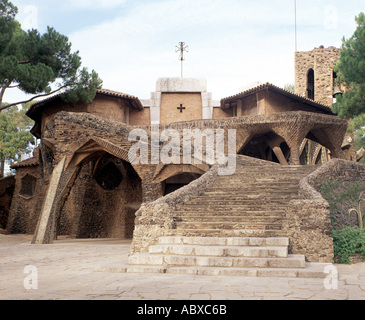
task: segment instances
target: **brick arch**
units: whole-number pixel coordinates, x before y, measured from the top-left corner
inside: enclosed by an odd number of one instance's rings
[[[76,142],[70,146],[70,150],[72,155],[66,163],[66,167],[73,165],[75,166],[79,164],[92,154],[99,151],[104,151],[112,155],[125,161],[130,163],[128,156],[128,149],[125,147],[121,147],[114,144],[101,138],[97,137],[91,138],[84,138]]]
[[[251,153],[250,148],[253,149],[248,145],[251,143],[256,143],[254,142],[260,143],[263,148],[255,150],[260,154],[255,155],[259,158],[265,160],[272,161],[272,156],[266,155],[265,152],[266,148],[269,147],[278,160],[280,164],[287,165],[287,157],[281,147],[284,142],[289,148],[289,145],[285,138],[277,133],[271,128],[266,128],[256,130],[249,135],[245,141],[245,142],[240,148],[238,153],[250,156],[256,156]]]
[[[161,182],[169,178],[177,175],[183,173],[192,173],[203,174],[209,170],[209,165],[204,164],[200,165],[179,165],[171,164],[169,165],[165,165],[161,171],[155,176],[155,180],[159,182]]]

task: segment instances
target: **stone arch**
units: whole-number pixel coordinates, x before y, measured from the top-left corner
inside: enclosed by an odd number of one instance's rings
[[[66,166],[76,165],[81,162],[91,154],[97,151],[104,151],[109,153],[129,163],[128,153],[128,149],[114,144],[101,138],[94,137],[92,138],[85,138],[78,141],[71,145],[70,149],[72,156],[66,163]]]
[[[163,196],[168,194],[186,185],[195,180],[209,170],[209,166],[205,164],[199,165],[175,165],[171,164],[166,166],[160,171],[156,177],[156,180],[160,182],[161,186],[161,195]]]
[[[300,164],[303,165],[321,164],[328,161],[326,154],[326,150],[322,145],[317,142],[307,138],[303,140],[300,150]],[[324,156],[326,159],[322,160]]]
[[[142,183],[139,176],[130,163],[111,154],[105,151],[95,150],[77,164],[79,169],[72,185],[68,190],[68,194],[60,206],[57,219],[57,234],[65,234],[73,238],[132,238],[134,229],[135,212],[138,210],[142,202]]]
[[[271,130],[265,132],[253,134],[239,150],[238,154],[249,156],[260,159],[265,160],[271,161],[279,163],[283,165],[288,165],[290,157],[290,149],[285,139],[273,131]]]
[[[50,225],[52,231],[48,232],[48,236],[42,240],[44,244],[51,242],[60,234],[64,234],[74,237],[109,237],[128,238],[132,237],[134,225],[134,214],[138,209],[142,201],[142,185],[140,176],[133,166],[129,163],[127,146],[123,148],[101,138],[95,137],[90,138],[88,137],[75,142],[68,147],[66,152],[67,156],[61,178],[54,197],[51,214],[54,218]],[[101,228],[101,233],[80,231],[79,223],[82,212],[86,210],[84,198],[85,194],[89,194],[91,199],[95,189],[98,193],[107,192],[118,192],[120,183],[125,188],[130,179],[124,179],[111,188],[112,190],[104,190],[93,177],[98,166],[98,161],[105,155],[112,157],[117,161],[121,161],[122,175],[127,171],[132,174],[134,183],[132,184],[137,191],[138,197],[131,196],[128,200],[120,205],[124,208],[120,209],[128,213],[128,225],[132,225],[132,227],[126,227],[124,231],[117,230],[117,226],[121,224],[120,219],[113,217],[115,227],[109,226],[109,230],[105,231],[106,228]],[[106,207],[102,205],[112,197],[105,195],[100,197],[99,207]],[[70,215],[66,214],[67,210],[74,213]],[[75,213],[72,208],[77,208]]]
[[[342,151],[340,148],[341,144],[340,144],[333,140],[332,135],[333,137],[333,132],[330,132],[333,130],[326,128],[312,128],[308,133],[306,137],[307,138],[321,145],[329,150],[334,157],[339,157],[342,155]]]

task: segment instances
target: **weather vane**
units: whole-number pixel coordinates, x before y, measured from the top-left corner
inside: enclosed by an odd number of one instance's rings
[[[184,56],[184,52],[189,52],[188,47],[189,46],[185,46],[185,42],[179,42],[179,46],[176,46],[176,48],[175,52],[180,52],[179,60],[181,61],[181,77],[183,77],[183,61],[185,60]]]

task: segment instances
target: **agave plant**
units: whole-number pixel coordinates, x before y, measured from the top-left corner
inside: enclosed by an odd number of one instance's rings
[[[349,210],[348,215],[350,218],[351,213],[354,212],[357,214],[359,228],[362,229],[364,229],[364,215],[361,211],[361,201],[365,201],[365,191],[363,191],[360,195],[358,200],[357,203],[357,209],[353,208]]]

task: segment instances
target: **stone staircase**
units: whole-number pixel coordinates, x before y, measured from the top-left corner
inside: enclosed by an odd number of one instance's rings
[[[265,165],[241,165],[238,158],[237,168],[235,174],[231,176],[219,176],[214,184],[201,195],[193,198],[176,209],[174,213],[175,228],[159,238],[158,244],[149,247],[149,252],[130,256],[128,261],[129,265],[122,268],[122,272],[143,272],[178,273],[200,275],[223,275],[259,277],[305,277],[316,278],[325,276],[324,269],[328,264],[318,263],[307,263],[304,256],[288,254],[289,238],[285,237],[282,229],[282,225],[285,218],[285,210],[290,200],[298,197],[299,185],[299,180],[315,170],[317,166],[282,166],[269,164]]]
[[[236,173],[232,176],[219,176],[214,184],[202,195],[194,198],[176,209],[174,216],[176,227],[169,235],[192,236],[242,236],[279,237],[284,235],[281,230],[287,204],[290,200],[298,197],[299,180],[315,170],[316,166],[284,166],[262,165],[240,166],[238,163]]]
[[[190,237],[168,236],[159,238],[158,244],[150,247],[148,253],[131,255],[128,260],[129,265],[118,269],[119,272],[136,273],[158,273],[204,275],[242,276],[247,277],[279,277],[302,278],[325,278],[324,268],[329,264],[319,263],[307,263],[304,256],[288,254],[289,239],[281,237],[274,238],[234,237]]]

